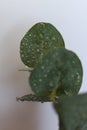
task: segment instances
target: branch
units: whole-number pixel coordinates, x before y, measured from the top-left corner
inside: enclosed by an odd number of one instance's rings
[[[25,71],[32,72],[32,70],[30,69],[20,69],[17,71]]]
[[[16,97],[16,100],[19,101],[28,101],[39,102],[43,103],[44,102],[56,102],[58,98],[59,97],[55,97],[54,101],[49,98],[51,97],[40,97],[36,95],[32,94],[27,94],[29,95],[25,95],[21,97]]]

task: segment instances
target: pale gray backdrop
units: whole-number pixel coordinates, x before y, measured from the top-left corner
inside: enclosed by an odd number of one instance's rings
[[[58,128],[57,117],[50,103],[43,103],[45,104],[37,103],[31,103],[25,102],[23,103],[15,101],[17,96],[21,96],[25,94],[30,93],[31,91],[28,85],[28,80],[29,74],[26,72],[19,72],[18,69],[25,68],[20,59],[19,52],[19,50],[20,42],[25,33],[26,33],[31,26],[37,22],[43,21],[52,23],[59,30],[63,36],[66,44],[66,47],[71,50],[75,51],[80,58],[82,62],[84,70],[84,75],[82,87],[80,91],[80,93],[85,92],[87,91],[87,78],[86,80],[87,74],[87,0],[66,0],[68,1],[60,0],[0,0],[0,130],[57,130]]]

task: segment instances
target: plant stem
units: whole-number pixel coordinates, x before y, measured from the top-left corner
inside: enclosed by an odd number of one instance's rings
[[[20,69],[17,71],[25,71],[32,72],[32,70],[28,69]]]
[[[53,101],[49,98],[51,97],[40,97],[36,95],[32,94],[27,94],[29,95],[25,95],[21,97],[17,97],[16,100],[19,101],[28,101],[41,102],[41,103],[46,102],[55,102],[57,99],[57,97],[55,97],[55,101]]]

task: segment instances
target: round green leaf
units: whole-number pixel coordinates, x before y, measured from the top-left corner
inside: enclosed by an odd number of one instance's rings
[[[57,29],[52,25],[50,23],[46,23],[40,22],[42,23],[38,23],[33,26],[25,35],[21,41],[20,48],[20,56],[23,63],[29,67],[30,67],[34,68],[42,58],[44,54],[46,54],[49,49],[51,48],[64,47],[65,45],[64,46],[64,41],[61,35]]]
[[[83,72],[82,70],[82,66],[80,61],[77,55],[71,51],[68,50],[63,48],[57,48],[55,49],[51,49],[42,59],[41,63],[39,63],[35,69],[32,72],[29,79],[29,83],[33,92],[37,95],[40,96],[47,96],[52,95],[52,93],[56,92],[55,95],[59,96],[63,94],[66,95],[70,95],[77,94],[81,86]]]

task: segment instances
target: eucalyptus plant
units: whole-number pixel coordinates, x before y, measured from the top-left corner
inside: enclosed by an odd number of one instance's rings
[[[24,36],[20,44],[20,57],[22,61],[29,69],[28,72],[29,70],[30,75],[28,79],[29,83],[29,85],[31,88],[33,93],[25,95],[21,97],[17,97],[17,100],[23,101],[27,101],[48,102],[52,102],[55,110],[56,112],[59,116],[60,126],[60,130],[86,130],[87,128],[87,109],[86,100],[87,94],[82,95],[78,95],[78,93],[81,87],[83,75],[83,71],[82,64],[79,58],[76,53],[72,51],[65,48],[65,43],[63,38],[61,34],[52,24],[43,22],[41,22],[36,24],[32,27],[28,31]]]

